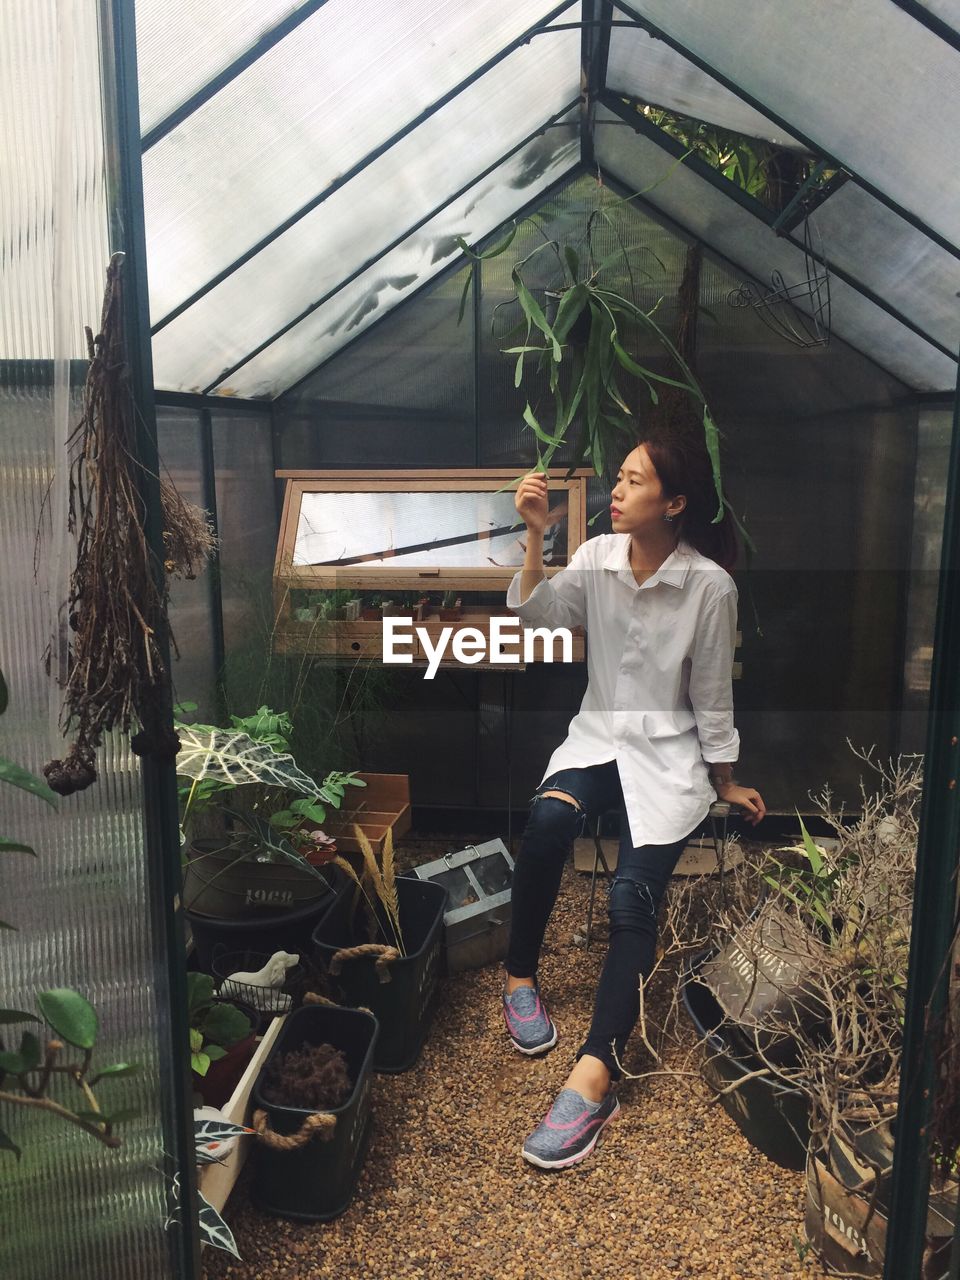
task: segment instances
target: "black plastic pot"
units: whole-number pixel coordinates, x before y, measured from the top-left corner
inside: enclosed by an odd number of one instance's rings
[[[390,981],[381,982],[375,956],[367,956],[342,960],[337,974],[330,973],[329,983],[344,1004],[369,1008],[377,1018],[380,1028],[374,1065],[379,1072],[402,1072],[417,1061],[431,1023],[441,963],[446,892],[442,886],[401,876],[396,880],[401,929],[406,955],[386,966]],[[335,897],[313,931],[314,958],[329,968],[339,951],[370,941],[358,929],[355,910],[356,886],[341,873]]]
[[[733,1092],[721,1096],[721,1104],[750,1143],[780,1166],[798,1171],[804,1169],[809,1138],[809,1099],[803,1091],[770,1077],[758,1077],[747,1081]],[[718,1092],[762,1067],[760,1060],[739,1052],[723,1032],[724,1013],[710,989],[700,980],[699,973],[704,957],[700,955],[685,970],[682,988],[684,1006],[699,1035],[706,1041],[701,1071],[708,1084]]]
[[[253,1088],[253,1109],[266,1111],[269,1129],[282,1136],[296,1134],[312,1111],[266,1102],[261,1093],[265,1070],[278,1054],[327,1043],[343,1052],[353,1086],[350,1097],[339,1107],[328,1111],[336,1120],[331,1139],[316,1135],[295,1150],[279,1150],[258,1140],[252,1150],[253,1174],[251,1197],[256,1206],[266,1212],[294,1220],[323,1221],[337,1217],[348,1208],[358,1182],[371,1126],[370,1089],[374,1050],[378,1029],[375,1017],[357,1010],[323,1006],[305,1006],[289,1015]]]
[[[190,847],[183,877],[182,901],[187,911],[221,919],[235,919],[292,910],[327,896],[328,889],[322,877],[306,865],[302,868],[285,861],[275,862],[257,861],[254,855],[257,846],[245,837],[225,842],[221,840],[198,840]]]
[[[216,955],[226,952],[253,951],[270,955],[279,950],[309,955],[313,929],[332,901],[333,891],[328,883],[323,895],[293,910],[281,911],[262,911],[255,915],[236,919],[221,919],[184,909],[184,915],[190,925],[198,966],[203,971],[210,972]]]

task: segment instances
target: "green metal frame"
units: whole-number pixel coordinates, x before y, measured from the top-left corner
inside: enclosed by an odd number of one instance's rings
[[[141,144],[142,152],[146,152],[252,65],[261,57],[323,6],[328,0],[307,0],[300,7],[259,38],[254,44],[143,136]]]
[[[884,1274],[890,1280],[919,1280],[928,1201],[929,1126],[937,1088],[935,1032],[946,1005],[954,931],[960,834],[960,645],[960,404],[955,403],[947,486],[933,658],[916,872],[891,1204]],[[950,1275],[956,1276],[958,1260],[955,1249]]]
[[[154,572],[160,592],[165,591],[162,517],[148,313],[147,268],[140,145],[135,15],[135,0],[100,0],[100,16],[108,188],[115,192],[116,204],[110,232],[111,248],[125,252],[124,280],[126,343],[131,391],[137,411],[136,454],[139,465],[139,488],[145,511],[144,533],[152,555]],[[166,982],[165,996],[169,1001],[170,1064],[158,1074],[169,1164],[164,1173],[179,1176],[181,1207],[177,1228],[168,1230],[171,1263],[178,1280],[193,1280],[199,1273],[199,1228],[188,1030],[186,968],[182,926],[175,907],[180,894],[180,846],[177,786],[174,762],[150,756],[141,758],[145,844],[145,869],[151,930]],[[168,636],[155,636],[162,659],[169,669]]]
[[[544,26],[571,7],[575,0],[565,1],[519,36],[453,88],[443,95],[334,180],[321,192],[297,210],[153,325],[151,332],[155,334],[240,268],[369,166],[377,159],[517,49],[527,42]]]
[[[635,111],[631,111],[618,96],[608,91],[602,98],[603,104],[628,126],[644,136],[675,158],[682,158],[685,165],[705,181],[739,205],[772,230],[777,231],[779,218],[757,200],[728,179],[694,153],[689,153],[676,139]],[[785,234],[784,238],[800,250],[806,252],[833,275],[930,345],[955,362],[958,358],[955,351],[927,332],[850,273],[816,251],[804,249],[804,244],[791,234]]]
[[[891,197],[859,174],[850,165],[804,133],[787,120],[672,36],[664,29],[630,7],[628,0],[611,0],[617,9],[635,19],[636,23],[745,102],[806,146],[814,154],[845,170],[867,192],[953,256],[960,258],[960,248],[927,225],[921,218],[903,207]]]
[[[455,201],[463,196],[550,127],[558,123],[578,105],[579,98],[570,102],[493,163],[417,221],[387,245],[379,250],[327,292],[293,318],[239,361],[220,373],[216,379],[202,390],[205,396],[310,315],[333,298],[343,289],[372,267]]]

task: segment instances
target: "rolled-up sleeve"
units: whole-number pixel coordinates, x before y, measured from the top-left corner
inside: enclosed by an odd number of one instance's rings
[[[689,693],[697,725],[702,758],[709,763],[735,762],[739,757],[740,739],[734,724],[732,674],[737,628],[737,592],[732,590],[706,604],[697,624],[696,640],[692,658]]]
[[[572,628],[586,626],[586,575],[589,571],[585,566],[587,542],[574,552],[569,565],[554,575],[543,579],[524,602],[520,603],[520,584],[522,571],[515,575],[508,589],[505,605],[527,625]]]

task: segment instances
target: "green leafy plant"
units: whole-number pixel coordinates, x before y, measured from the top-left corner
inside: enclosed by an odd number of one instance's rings
[[[118,1147],[121,1143],[114,1130],[117,1125],[139,1115],[136,1109],[105,1110],[93,1090],[101,1081],[131,1075],[139,1069],[137,1064],[115,1063],[94,1071],[91,1065],[99,1027],[95,1010],[84,997],[72,989],[60,988],[37,993],[36,1000],[41,1014],[55,1035],[43,1044],[35,1031],[23,1031],[17,1052],[0,1051],[0,1103],[46,1111],[79,1128],[109,1147]],[[49,1096],[51,1086],[59,1077],[67,1080],[79,1090],[81,1105],[74,1110]],[[3,1008],[0,1012],[0,1025],[42,1021],[34,1015],[21,1010]],[[0,1130],[0,1150],[11,1151],[18,1159],[22,1151],[5,1131]],[[79,1051],[79,1057],[65,1059],[68,1046]]]
[[[213,1063],[225,1057],[228,1050],[251,1033],[252,1025],[250,1020],[242,1011],[226,1001],[219,1001],[215,993],[213,978],[207,974],[192,972],[187,974],[189,1032],[190,1037],[191,1069],[200,1077],[205,1076]]]
[[[251,717],[231,717],[231,729],[208,725],[177,725],[181,746],[177,759],[178,776],[186,780],[181,788],[182,824],[185,835],[191,832],[198,819],[214,817],[222,828],[223,848],[236,853],[236,862],[252,858],[262,861],[286,862],[318,879],[324,878],[320,869],[309,862],[297,844],[313,848],[308,835],[299,832],[322,825],[329,808],[340,809],[346,787],[366,785],[352,774],[332,770],[320,784],[302,771],[286,748],[292,728],[288,716],[262,705]]]
[[[500,244],[477,254],[460,238],[457,243],[472,262],[460,307],[463,316],[471,274],[478,264],[506,253],[524,222],[540,233],[543,241],[510,267],[514,296],[494,310],[494,330],[503,307],[519,309],[520,323],[497,335],[503,354],[515,360],[514,385],[528,392],[522,418],[534,437],[537,470],[546,471],[561,448],[571,471],[586,462],[601,479],[609,479],[637,438],[646,405],[672,426],[682,422],[684,430],[702,432],[716,494],[715,524],[729,512],[751,552],[753,543],[724,494],[720,460],[720,434],[705,394],[683,349],[700,309],[696,292],[685,302],[692,315],[682,317],[676,341],[655,318],[665,296],[649,298],[666,266],[647,246],[626,243],[622,213],[632,200],[667,180],[684,155],[646,191],[618,199],[598,183],[596,206],[588,216],[586,232],[570,242],[547,237],[534,217],[520,220]],[[652,347],[657,355],[656,368],[643,353]]]
[[[768,886],[786,897],[831,941],[837,941],[833,903],[835,890],[842,873],[842,863],[832,863],[823,848],[815,844],[798,812],[801,835],[801,844],[781,849],[780,853],[789,853],[800,860],[799,865],[795,862],[787,862],[770,855],[777,869],[776,874],[764,873],[763,878]]]
[[[17,1051],[9,1051],[0,1037],[0,1102],[11,1106],[44,1110],[77,1127],[112,1148],[121,1145],[114,1126],[139,1114],[127,1108],[104,1112],[93,1090],[101,1080],[129,1075],[137,1070],[136,1064],[116,1063],[92,1072],[92,1057],[98,1031],[97,1013],[84,996],[69,988],[57,988],[37,993],[35,998],[42,1017],[55,1033],[45,1044],[34,1030],[22,1030]],[[15,763],[0,756],[0,781],[26,791],[56,807],[57,797],[39,778]],[[73,1110],[48,1095],[52,1082],[64,1076],[80,1090],[83,1106]],[[25,1010],[0,1006],[0,1028],[29,1023],[41,1025],[42,1019]],[[1,837],[0,852],[18,852],[36,856],[34,848],[18,840]],[[21,1149],[4,1129],[0,1128],[0,1148],[20,1158]],[[0,670],[0,715],[6,711],[9,699],[6,682]],[[80,1051],[79,1061],[63,1061],[68,1045]],[[16,930],[11,923],[0,920],[0,928]]]

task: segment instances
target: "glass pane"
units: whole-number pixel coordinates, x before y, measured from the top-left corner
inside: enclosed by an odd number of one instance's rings
[[[164,280],[176,280],[178,297],[186,297],[438,100],[547,13],[552,6],[542,0],[481,0],[466,6],[459,0],[409,0],[358,7],[354,0],[331,0],[144,155],[144,199],[152,286],[154,319],[169,308]],[[566,75],[567,84],[579,74],[576,60]]]
[[[404,493],[379,491],[370,493],[305,493],[302,498],[294,555],[294,565],[363,566],[374,567],[387,565],[392,569],[423,566],[487,568],[491,565],[505,566],[522,565],[524,556],[522,526],[518,529],[513,492],[420,492]],[[545,532],[544,563],[557,565],[566,563],[567,530],[565,497],[561,494],[553,498],[554,519]]]
[[[167,1222],[172,1171],[179,1167],[171,1100],[175,1063],[164,947],[151,922],[140,767],[124,738],[108,734],[96,757],[97,782],[54,806],[13,786],[0,784],[0,836],[32,846],[38,856],[0,856],[0,917],[14,926],[0,940],[0,1004],[36,1013],[38,992],[66,986],[82,993],[96,1009],[100,1023],[91,1071],[124,1061],[140,1064],[137,1073],[93,1085],[97,1103],[106,1113],[130,1110],[135,1117],[117,1125],[118,1148],[109,1148],[71,1124],[40,1109],[0,1104],[0,1126],[24,1152],[0,1151],[0,1272],[11,1280],[45,1280],[66,1274],[79,1280],[169,1280],[175,1267]],[[11,0],[4,5],[0,46],[0,117],[4,121],[0,189],[0,257],[3,288],[0,327],[0,562],[3,566],[3,608],[0,612],[0,663],[11,696],[0,720],[0,754],[40,775],[46,761],[67,754],[57,723],[60,695],[42,667],[49,637],[60,634],[56,617],[74,541],[66,532],[66,498],[54,485],[63,475],[63,437],[82,412],[79,386],[59,385],[69,359],[85,354],[82,324],[98,329],[107,260],[107,205],[104,195],[104,142],[115,147],[116,137],[103,125],[97,5],[62,5],[56,0]],[[82,1111],[84,1097],[65,1074],[51,1091],[54,1099]],[[6,1050],[17,1047],[22,1027],[2,1028]],[[84,1055],[69,1048],[59,1058],[59,1070]],[[3,1091],[23,1092],[7,1074]]]
[[[479,897],[475,887],[469,879],[464,869],[460,867],[441,872],[430,877],[431,882],[438,884],[445,888],[447,892],[447,911],[452,911],[479,902]]]
[[[808,277],[803,252],[790,241],[776,236],[765,223],[684,166],[674,167],[673,157],[652,142],[618,125],[610,113],[601,107],[597,112],[596,151],[599,162],[631,191],[642,191],[672,170],[669,177],[645,196],[646,201],[673,221],[675,225],[726,257],[744,276],[758,282],[770,281],[773,271],[780,271],[787,286],[798,285]],[[956,385],[956,364],[850,287],[835,278],[831,282],[832,332],[917,390],[942,390]],[[761,294],[770,292],[774,285],[762,283],[757,286]]]
[[[176,385],[203,387],[346,280],[521,145],[546,120],[576,100],[577,32],[563,32],[543,37],[516,52],[445,106],[156,335],[156,360],[161,371],[176,369]],[[207,270],[206,264],[191,260],[191,241],[184,248],[177,271],[153,270],[154,253],[150,253],[154,320],[186,297],[195,274]],[[537,160],[550,157],[546,139],[535,139],[527,168],[534,177]],[[431,247],[438,262],[457,249],[450,233]],[[451,139],[469,139],[470,146],[451,145]],[[516,188],[518,201],[523,199],[521,183]]]
[[[780,146],[801,147],[800,143],[778,125],[769,120],[661,40],[656,40],[640,28],[614,28],[611,34],[607,86],[612,91],[640,99],[644,102],[702,120],[750,137],[763,138]]]
[[[824,254],[953,351],[960,349],[960,261],[852,182],[847,182],[816,210],[810,222],[821,235]]]
[[[942,181],[942,159],[955,153],[960,127],[960,60],[952,47],[894,3],[878,7],[874,0],[849,0],[841,6],[825,5],[819,0],[796,0],[789,5],[744,5],[738,0],[689,0],[681,6],[669,0],[625,0],[628,7],[648,18],[808,138],[818,150],[832,155],[960,247],[960,208],[954,183]],[[912,109],[905,113],[901,104],[909,100]]]
[[[490,896],[494,896],[508,889],[512,882],[512,875],[511,868],[501,853],[495,853],[486,856],[471,865],[471,870],[485,893]]]
[[[141,131],[145,134],[256,43],[258,39],[299,6],[301,0],[178,0],[174,3],[154,1],[137,7],[138,70],[140,86]]]
[[[531,201],[579,163],[579,138],[576,120],[553,127],[499,167],[381,259],[234,374],[226,382],[233,394],[250,398],[274,396],[294,384],[445,267],[458,253],[456,235],[474,244],[499,225],[523,203]],[[180,359],[171,359],[162,342],[164,330],[154,339],[154,351],[165,387],[179,376]]]

